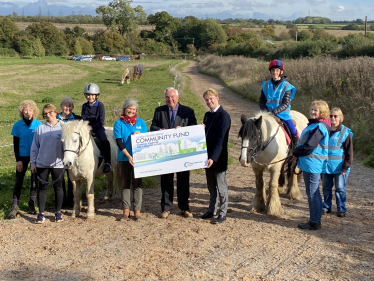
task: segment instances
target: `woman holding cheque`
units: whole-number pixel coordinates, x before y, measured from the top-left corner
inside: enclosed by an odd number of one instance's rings
[[[125,220],[129,219],[131,206],[133,203],[133,207],[135,219],[140,219],[141,215],[140,213],[142,202],[142,188],[141,190],[142,178],[134,179],[134,173],[131,140],[131,135],[148,132],[147,126],[143,120],[137,117],[138,104],[136,99],[129,98],[124,102],[121,118],[114,123],[113,134],[118,146],[117,157],[118,163],[120,170],[120,176],[122,180],[121,185],[121,190],[123,213],[121,220]],[[131,197],[133,198],[133,202],[131,202]],[[132,183],[132,190],[131,187],[131,181]]]

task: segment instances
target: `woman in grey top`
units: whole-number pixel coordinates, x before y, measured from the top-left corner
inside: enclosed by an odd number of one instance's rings
[[[35,132],[31,148],[30,157],[31,169],[32,173],[36,172],[39,180],[38,196],[39,212],[35,223],[44,223],[45,220],[44,213],[47,195],[48,177],[50,173],[52,176],[52,181],[55,193],[55,202],[56,206],[55,221],[58,222],[62,222],[63,218],[61,212],[60,212],[63,200],[63,193],[62,182],[64,174],[63,157],[63,145],[61,141],[62,129],[60,122],[57,118],[58,113],[55,106],[52,104],[46,104],[43,108],[42,114],[46,121],[45,123],[39,126]]]

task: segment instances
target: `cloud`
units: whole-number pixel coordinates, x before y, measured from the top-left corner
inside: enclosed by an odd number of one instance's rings
[[[333,12],[342,13],[340,12],[345,12],[346,10],[345,6],[341,5],[331,5],[330,8]]]
[[[307,3],[313,6],[322,4],[326,3],[326,0],[305,0]]]
[[[269,5],[262,2],[258,2],[255,0],[234,0],[230,2],[230,3],[234,10],[254,10],[253,8],[269,7],[267,6]]]

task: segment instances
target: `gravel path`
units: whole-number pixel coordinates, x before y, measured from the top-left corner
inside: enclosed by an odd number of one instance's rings
[[[66,211],[64,223],[53,223],[53,214],[47,214],[47,222],[43,225],[33,225],[35,217],[24,213],[18,220],[0,221],[0,280],[195,280],[373,280],[374,271],[373,195],[371,189],[374,179],[372,170],[354,163],[347,188],[348,209],[347,218],[336,218],[336,206],[332,213],[323,217],[322,229],[318,231],[302,231],[296,228],[297,223],[308,220],[308,208],[306,196],[297,201],[286,200],[283,193],[280,198],[285,211],[283,217],[271,217],[263,213],[249,213],[248,207],[254,195],[254,177],[251,169],[235,165],[227,171],[230,201],[227,221],[221,225],[213,225],[209,221],[182,218],[176,206],[167,220],[158,219],[159,211],[160,189],[145,189],[143,200],[143,220],[120,222],[115,220],[121,212],[118,196],[108,203],[96,198],[97,215],[95,221],[85,221],[85,214],[75,220],[70,217],[71,211]],[[240,124],[240,115],[244,113],[250,116],[258,109],[257,105],[243,100],[224,87],[217,79],[199,74],[194,61],[182,71],[191,78],[191,87],[200,99],[205,90],[213,86],[220,94],[220,104],[231,114],[232,122],[230,138],[234,145],[231,153],[235,160],[239,157],[240,142],[237,136]],[[196,215],[206,210],[209,198],[204,173],[196,172],[191,175],[191,210]],[[302,183],[300,187],[304,195],[305,188]]]

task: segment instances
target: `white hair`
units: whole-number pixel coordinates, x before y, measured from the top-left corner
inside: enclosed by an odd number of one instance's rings
[[[68,104],[72,106],[72,108],[74,108],[74,104],[72,99],[69,97],[64,97],[61,102],[60,105],[61,108],[64,104]]]
[[[138,102],[137,100],[133,98],[130,98],[126,100],[123,106],[122,111],[124,112],[125,109],[134,105],[136,105],[136,112],[138,112],[138,106],[139,108]]]
[[[167,91],[172,90],[174,90],[177,96],[179,95],[178,90],[173,87],[169,87],[165,89],[164,94],[165,95]]]

